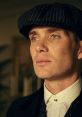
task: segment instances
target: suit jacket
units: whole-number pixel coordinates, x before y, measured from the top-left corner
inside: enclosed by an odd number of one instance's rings
[[[40,88],[38,91],[29,96],[21,98],[13,102],[9,109],[7,113],[7,117],[47,117],[46,114],[46,106],[44,102],[44,92],[43,88]],[[65,116],[66,117],[82,117],[82,91],[81,93],[75,100],[71,105]]]

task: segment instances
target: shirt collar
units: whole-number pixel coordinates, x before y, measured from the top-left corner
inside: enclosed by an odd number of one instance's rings
[[[81,78],[79,78],[76,82],[67,88],[55,95],[53,94],[46,88],[45,83],[44,84],[44,98],[46,105],[49,101],[50,99],[52,101],[53,100],[57,101],[57,99],[59,103],[64,102],[65,102],[69,105],[71,105],[71,104],[79,95],[81,91],[82,85],[81,86],[82,82]]]

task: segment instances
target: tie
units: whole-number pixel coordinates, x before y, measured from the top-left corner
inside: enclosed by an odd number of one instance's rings
[[[67,104],[63,102],[61,103],[57,103],[57,102],[53,104],[52,101],[50,104],[50,101],[47,105],[47,109],[46,107],[47,113],[47,117],[64,117],[68,109],[68,108]]]

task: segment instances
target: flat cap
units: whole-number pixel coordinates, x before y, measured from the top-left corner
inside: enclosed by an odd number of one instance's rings
[[[56,3],[53,3],[49,4],[43,4],[36,6],[33,8],[27,11],[21,16],[19,17],[18,22],[18,27],[20,32],[26,37],[28,37],[28,33],[33,27],[38,26],[46,26],[60,28],[66,29],[76,33],[79,37],[81,40],[82,38],[82,11],[78,8],[70,4]]]

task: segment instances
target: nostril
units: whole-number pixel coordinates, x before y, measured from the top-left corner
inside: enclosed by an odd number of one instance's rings
[[[48,48],[46,44],[39,44],[36,46],[36,50],[39,52],[44,52],[48,51]]]

